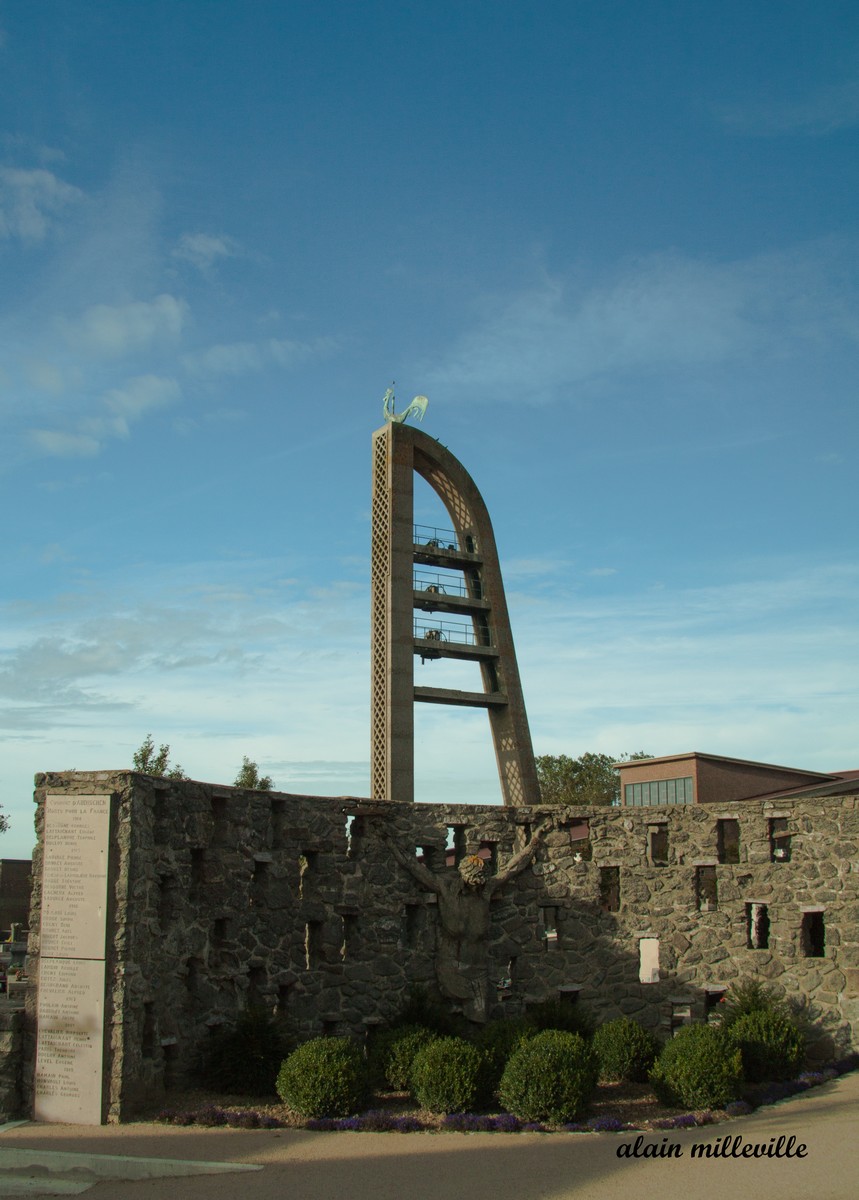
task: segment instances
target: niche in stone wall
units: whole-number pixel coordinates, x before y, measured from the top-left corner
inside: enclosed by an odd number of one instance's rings
[[[345,828],[347,856],[350,860],[358,859],[361,855],[363,844],[363,840],[366,835],[366,821],[364,816],[359,814],[347,814]]]
[[[214,920],[211,933],[211,955],[212,965],[218,965],[220,961],[221,953],[228,937],[229,929],[229,920],[225,917],[219,917]]]
[[[725,998],[727,989],[723,986],[709,986],[704,988],[705,1019],[709,1022],[711,1021],[716,1022],[720,1016],[719,1011],[719,1006]]]
[[[159,876],[158,909],[158,920],[161,931],[164,932],[175,919],[178,913],[178,890],[176,877],[171,874],[163,874]]]
[[[318,855],[318,851],[306,848],[301,851],[298,858],[299,874],[299,899],[304,898],[309,890],[309,881],[317,869]]]
[[[740,829],[738,819],[726,818],[717,820],[717,856],[719,864],[738,864],[740,860]]]
[[[403,940],[406,948],[411,949],[418,947],[425,927],[426,917],[424,905],[419,902],[406,902],[404,909],[404,919]]]
[[[345,961],[354,954],[357,944],[358,922],[359,913],[357,908],[340,906],[336,909],[341,919],[341,935],[340,958]]]
[[[502,977],[497,983],[499,999],[503,1000],[508,998],[512,995],[517,983],[518,956],[511,956],[508,960],[505,974]]]
[[[800,938],[801,953],[806,957],[825,957],[825,923],[824,910],[820,908],[803,910],[802,915]]]
[[[493,875],[497,872],[498,856],[498,845],[497,841],[485,839],[480,842],[478,852],[478,856],[485,864],[487,874]]]
[[[230,829],[228,803],[227,797],[213,795],[211,800],[212,826],[212,845],[222,847],[229,844]]]
[[[448,826],[448,834],[445,859],[445,866],[450,867],[457,867],[467,853],[466,840],[466,825],[457,824]]]
[[[697,865],[695,871],[695,882],[696,904],[698,911],[704,912],[715,911],[718,906],[717,874],[715,865]]]
[[[255,1009],[261,1005],[264,991],[266,986],[267,978],[265,966],[259,963],[247,967],[247,978],[246,1007]]]
[[[590,837],[590,823],[588,819],[573,819],[569,825],[569,835],[575,861],[590,861],[592,857],[592,847]]]
[[[199,958],[192,956],[186,960],[185,969],[185,987],[187,1006],[195,1016],[199,995],[201,973],[204,967],[203,961]]]
[[[205,870],[206,866],[206,853],[203,847],[191,847],[189,851],[190,859],[190,891],[195,898],[204,887],[206,882]]]
[[[756,902],[750,902],[745,904],[747,944],[747,948],[760,950],[769,948],[770,922],[767,904]]]
[[[251,906],[263,904],[266,898],[271,874],[271,856],[267,854],[259,854],[254,857],[251,880],[250,901]]]
[[[599,871],[599,887],[600,906],[603,912],[616,912],[620,910],[620,866],[600,866]]]
[[[667,866],[669,862],[669,836],[667,823],[648,825],[648,860],[651,866]]]
[[[281,799],[271,799],[271,843],[273,851],[284,849],[287,841],[286,826],[286,802]]]
[[[670,1000],[670,1026],[672,1037],[676,1034],[679,1029],[692,1024],[692,1008],[691,1001],[685,997]]]
[[[558,906],[540,904],[541,932],[544,947],[547,951],[557,949],[559,940],[558,921]]]
[[[785,863],[791,861],[791,836],[787,817],[771,817],[768,822],[770,850],[770,862]]]
[[[323,922],[316,920],[306,921],[304,942],[305,956],[305,969],[310,970],[320,962],[322,955],[322,944]]]

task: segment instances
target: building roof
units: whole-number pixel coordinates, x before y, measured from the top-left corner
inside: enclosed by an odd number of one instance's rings
[[[648,764],[676,762],[696,758],[715,762],[745,766],[765,770],[784,772],[825,782],[829,780],[839,780],[847,776],[850,772],[828,773],[806,770],[752,760],[748,760],[696,751],[690,751],[685,753],[642,759],[631,759],[613,764],[617,770]],[[853,773],[859,778],[859,770]]]
[[[859,769],[827,773],[803,770],[796,768],[694,751],[685,753],[644,759],[633,759],[615,763],[614,767],[621,771],[625,768],[663,763],[668,764],[698,759],[797,776],[803,782],[797,782],[794,786],[766,791],[742,798],[752,800],[763,800],[790,799],[803,797],[847,795],[859,792]]]
[[[818,796],[823,797],[855,794],[859,793],[859,769],[850,771],[834,773],[823,783],[814,783],[748,797],[753,800],[766,799],[789,799]]]

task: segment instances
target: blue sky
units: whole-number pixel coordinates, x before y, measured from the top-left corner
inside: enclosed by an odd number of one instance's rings
[[[449,2],[163,0],[14,3],[0,1],[0,480],[5,518],[0,661],[0,802],[12,819],[3,856],[30,853],[33,773],[37,770],[123,768],[149,730],[195,778],[230,783],[246,753],[286,791],[366,794],[369,770],[369,448],[386,386],[431,397],[424,428],[459,456],[484,492],[496,530],[536,752],[706,751],[823,770],[859,766],[856,451],[859,341],[859,14],[854,3]],[[418,706],[417,793],[420,799],[494,801],[498,791],[484,714]],[[442,686],[459,672],[440,662],[423,667],[418,681]],[[444,522],[430,493],[418,490],[418,520]]]

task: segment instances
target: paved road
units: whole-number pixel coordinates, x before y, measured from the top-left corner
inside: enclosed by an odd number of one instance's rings
[[[747,1118],[691,1131],[669,1131],[643,1135],[645,1145],[679,1145],[682,1157],[619,1159],[617,1150],[636,1135],[369,1134],[186,1129],[143,1124],[100,1128],[24,1125],[0,1133],[0,1169],[5,1148],[222,1163],[259,1164],[263,1170],[224,1174],[97,1182],[86,1192],[87,1200],[408,1200],[730,1200],[857,1200],[859,1189],[859,1072]],[[808,1149],[804,1159],[692,1159],[693,1143],[714,1144],[725,1136],[768,1145],[771,1138],[793,1136]]]

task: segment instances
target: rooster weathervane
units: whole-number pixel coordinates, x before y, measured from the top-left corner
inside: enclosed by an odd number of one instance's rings
[[[401,423],[405,421],[411,416],[418,421],[422,421],[428,405],[428,397],[421,395],[415,396],[406,409],[399,414],[395,412],[395,397],[393,385],[385,391],[383,399],[383,412],[385,420],[389,422]]]

